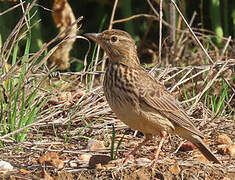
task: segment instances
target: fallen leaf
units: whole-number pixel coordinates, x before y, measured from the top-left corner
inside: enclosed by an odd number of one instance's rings
[[[51,163],[53,166],[54,167],[57,169],[62,169],[64,166],[64,162],[62,160],[58,159],[53,159],[52,158]]]
[[[200,155],[194,158],[194,160],[195,160],[199,162],[208,162],[206,163],[210,162],[206,159],[206,157],[201,154]]]
[[[40,157],[39,156],[39,160],[40,164],[49,163],[54,167],[58,169],[62,169],[64,166],[64,162],[62,160],[61,161],[59,156],[58,153],[54,152],[47,152],[46,154]]]
[[[54,152],[47,152],[46,154],[40,157],[39,156],[39,160],[40,164],[44,164],[43,163],[51,161],[53,159],[59,159],[59,157],[58,153]]]
[[[19,172],[23,174],[30,174],[30,171],[29,171],[25,169],[20,169]]]
[[[171,165],[170,167],[169,165],[169,170],[172,174],[177,175],[179,174],[181,170],[179,166],[177,165]]]
[[[69,55],[74,43],[76,39],[77,31],[77,26],[76,24],[71,27],[70,27],[75,21],[76,20],[73,12],[72,9],[67,1],[68,0],[55,0],[52,8],[53,12],[52,15],[57,28],[59,28],[60,33],[62,33],[59,38],[62,39],[66,37],[68,37],[69,38],[63,41],[58,47],[55,51],[50,58],[51,65],[49,66],[54,67],[52,66],[57,65],[60,70],[64,70],[70,67],[70,62],[69,64],[70,59]]]
[[[232,143],[232,141],[230,137],[229,138],[226,134],[222,134],[218,136],[217,140],[218,144],[224,144],[231,145]]]

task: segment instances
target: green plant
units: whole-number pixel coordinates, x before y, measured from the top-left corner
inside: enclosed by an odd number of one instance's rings
[[[210,93],[210,91],[211,89],[208,90],[205,95],[207,107],[208,107],[214,112],[216,116],[217,115],[220,113],[222,113],[221,115],[231,114],[232,110],[229,106],[227,110],[228,111],[223,111],[226,106],[226,104],[231,96],[230,94],[229,96],[229,89],[227,84],[222,79],[221,84],[220,92],[216,94],[215,95]]]
[[[20,142],[24,140],[29,130],[29,125],[35,122],[40,112],[41,107],[43,106],[47,99],[42,96],[40,97],[38,90],[42,80],[37,82],[36,78],[30,78],[29,74],[31,73],[30,68],[34,65],[34,61],[29,61],[30,57],[30,51],[32,44],[32,28],[35,24],[31,24],[32,17],[31,16],[28,8],[26,14],[24,18],[21,19],[17,25],[21,25],[19,29],[14,29],[9,37],[10,41],[12,39],[10,47],[8,47],[8,42],[0,42],[1,47],[3,46],[1,53],[1,59],[0,57],[2,68],[0,71],[0,83],[1,87],[0,100],[0,132],[1,136],[8,136],[12,137],[15,141]],[[19,45],[21,41],[25,41],[25,46],[23,56],[19,58]],[[20,30],[25,29],[23,28],[27,25],[22,23],[22,19],[27,18],[28,29],[20,33]]]
[[[121,144],[123,140],[125,133],[120,140],[119,139],[118,144],[116,148],[115,155],[114,152],[114,148],[116,147],[114,147],[116,136],[115,128],[113,124],[112,126],[112,130],[111,145],[110,152],[111,160],[116,160],[117,158],[117,154]]]

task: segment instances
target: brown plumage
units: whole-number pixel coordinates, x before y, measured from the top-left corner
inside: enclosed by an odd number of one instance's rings
[[[165,87],[156,80],[144,69],[141,66],[138,59],[134,41],[129,34],[123,31],[114,29],[112,30],[107,30],[101,33],[89,33],[84,35],[96,42],[102,47],[109,57],[110,61],[105,74],[104,85],[104,93],[111,108],[118,118],[131,128],[138,130],[145,134],[146,138],[144,142],[134,149],[130,154],[134,154],[139,148],[155,135],[160,135],[162,140],[161,141],[156,156],[157,159],[159,152],[167,133],[177,134],[182,137],[192,142],[204,155],[207,159],[216,163],[221,163],[213,154],[202,140],[203,135],[193,124],[183,109],[179,105],[173,96],[167,91]]]

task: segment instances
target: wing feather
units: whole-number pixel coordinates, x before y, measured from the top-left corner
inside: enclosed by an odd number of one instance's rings
[[[161,114],[162,116],[167,118],[175,124],[182,127],[199,136],[204,137],[202,133],[195,127],[188,116],[175,99],[166,89],[166,88],[153,78],[144,70],[140,71],[138,72],[140,72],[139,77],[143,78],[144,75],[145,79],[146,79],[143,83],[143,81],[136,86],[139,95],[140,107],[143,111],[147,111],[154,112]]]

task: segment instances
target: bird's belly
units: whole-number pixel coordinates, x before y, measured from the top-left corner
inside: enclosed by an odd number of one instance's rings
[[[139,111],[130,104],[128,105],[124,105],[120,108],[121,107],[118,108],[112,105],[111,104],[111,108],[120,120],[131,128],[135,130],[137,130],[145,134],[158,135],[163,131],[170,133],[173,131],[174,127],[172,123],[167,119],[159,115],[150,113],[144,112]]]
[[[158,113],[147,112],[141,109],[139,105],[139,100],[133,96],[127,93],[125,93],[121,91],[114,87],[110,88],[111,89],[104,88],[104,93],[109,104],[111,108],[118,118],[132,129],[138,130],[145,134],[158,135],[163,131],[170,133],[174,130],[174,126],[167,118],[163,117]]]

